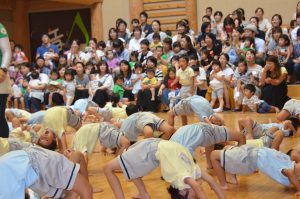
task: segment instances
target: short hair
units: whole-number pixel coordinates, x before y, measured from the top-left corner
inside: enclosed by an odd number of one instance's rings
[[[221,64],[219,60],[215,59],[212,60],[212,65],[216,65],[221,66]]]
[[[140,14],[141,17],[142,15],[146,18],[148,19],[148,14],[144,11],[143,10]]]
[[[292,153],[294,149],[289,149],[286,154],[287,155],[291,157],[291,153]]]
[[[264,9],[260,7],[258,7],[255,11],[256,14],[260,9],[262,12],[263,15],[264,13]]]
[[[149,39],[143,39],[140,43],[140,45],[145,45],[149,46],[150,44],[148,40]]]
[[[206,10],[210,10],[212,13],[213,8],[212,10],[212,7],[207,7]]]
[[[17,44],[13,47],[15,48],[13,49],[18,48],[22,51],[23,49],[22,45],[18,44]]]
[[[74,77],[74,74],[72,70],[73,69],[66,69],[64,75],[64,79],[66,76],[67,75],[71,75],[73,80]]]
[[[281,39],[279,38],[284,39],[285,43],[286,41],[286,46],[289,46],[290,44],[291,43],[289,37],[287,36],[289,35],[283,34],[278,38]]]
[[[220,11],[216,11],[214,14],[214,16],[219,15],[220,15],[222,19],[223,16],[223,13]]]
[[[184,54],[180,56],[179,58],[180,59],[178,60],[183,59],[187,62],[189,62],[189,58],[187,54]]]
[[[112,106],[115,107],[117,107],[118,102],[119,104],[120,99],[120,95],[117,93],[112,93],[111,98],[110,96],[111,103],[112,101]]]
[[[106,43],[105,42],[101,40],[101,42],[100,40],[97,44],[98,49],[100,47],[102,47],[103,49],[106,48]]]
[[[119,74],[115,76],[114,81],[115,82],[118,80],[123,80],[124,82],[124,76],[121,74]]]
[[[169,47],[172,51],[172,39],[168,37],[166,37],[163,41],[163,43],[167,44],[168,46],[169,44]]]
[[[143,68],[143,65],[140,63],[135,63],[134,67],[135,69],[140,68],[144,69]]]
[[[165,30],[166,35],[170,37],[172,37],[172,31],[170,30]],[[167,37],[166,36],[166,38],[167,38]]]
[[[31,73],[31,77],[34,79],[38,79],[39,77],[39,72],[35,70],[34,69]]]
[[[246,86],[245,84],[244,90],[248,90],[252,93],[255,93],[256,91],[256,89],[254,85],[252,84],[247,84]]]
[[[191,54],[188,56],[189,60],[197,60],[198,62],[198,58],[197,54]]]
[[[171,195],[171,199],[185,199],[186,197],[179,194],[180,190],[171,186],[167,189],[169,191],[167,192]]]
[[[154,33],[152,37],[152,39],[159,39],[160,41],[160,37],[161,38],[159,33]]]
[[[123,45],[123,43],[121,39],[115,39],[117,40],[113,41],[113,45],[112,43],[113,48],[121,48]]]
[[[54,68],[54,69],[51,70],[50,75],[55,74],[57,74],[59,77],[59,73],[58,70]]]
[[[135,18],[131,20],[131,24],[136,23],[140,24],[139,23],[139,20],[136,18]]]
[[[173,43],[172,46],[173,48],[180,47],[180,43],[181,42],[177,41]]]
[[[126,114],[129,116],[135,113],[139,112],[138,106],[131,103],[126,107]]]
[[[277,33],[281,33],[282,35],[283,32],[281,27],[274,27],[271,29],[272,33],[272,34]]]

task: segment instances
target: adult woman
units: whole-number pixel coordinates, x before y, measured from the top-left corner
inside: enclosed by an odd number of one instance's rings
[[[116,53],[117,57],[120,61],[123,60],[129,61],[129,53],[128,49],[124,48],[124,45],[121,39],[118,39],[114,41],[112,45],[112,46]]]
[[[140,27],[135,27],[133,30],[133,35],[129,42],[128,48],[129,52],[136,51],[140,51],[140,43],[143,39],[142,35],[142,31]]]
[[[296,16],[299,11],[300,13],[300,2],[299,0],[296,7],[296,11],[293,15],[293,19],[297,20],[296,19]]]
[[[235,30],[235,25],[234,20],[230,17],[228,16],[224,19],[223,24],[223,29],[225,34],[223,36],[222,34],[221,41],[223,42],[228,41],[232,34],[233,30],[234,28]]]
[[[85,64],[89,62],[90,62],[94,64],[100,63],[98,62],[100,61],[102,56],[104,56],[104,53],[102,51],[98,50],[97,49],[97,42],[96,38],[91,38],[93,39],[90,39],[88,47],[85,49],[85,53],[84,62]]]
[[[201,31],[198,37],[198,43],[202,48],[203,44],[205,44],[204,40],[204,36],[207,34],[211,33],[211,23],[209,22],[204,22],[201,26]]]
[[[221,40],[222,42],[222,35],[224,35],[225,34],[223,28],[222,17],[223,19],[223,13],[220,11],[216,11],[214,14],[215,23],[214,23],[212,28],[213,30],[215,29],[216,34],[216,38],[217,40]]]
[[[161,24],[159,20],[153,20],[152,23],[152,28],[153,32],[148,35],[147,38],[150,43],[153,41],[153,37],[152,39],[154,33],[158,33],[160,34],[161,42],[163,42],[163,40],[167,37],[166,33],[161,31]]]
[[[272,27],[271,26],[271,25],[268,19],[266,18],[264,18],[264,12],[263,8],[260,8],[260,7],[256,9],[255,12],[256,17],[258,17],[259,21],[259,28],[260,30],[265,32]]]
[[[76,39],[72,41],[70,52],[67,55],[67,62],[69,66],[71,66],[75,65],[76,62],[83,62],[85,55],[85,53],[79,50],[79,44],[80,46],[79,40],[76,40]]]
[[[76,86],[74,101],[72,102],[74,102],[79,99],[89,98],[88,90],[87,85],[88,87],[89,79],[87,74],[85,74],[85,69],[84,71],[85,65],[81,62],[77,62],[75,67],[76,69],[76,74],[74,78]]]
[[[180,21],[176,23],[177,34],[176,35],[172,37],[172,43],[177,42],[175,41],[180,41],[183,35],[188,35],[191,39],[194,44],[194,37],[192,37],[189,33],[189,32],[186,22]]]
[[[110,28],[108,34],[108,41],[106,43],[106,47],[110,50],[112,50],[112,45],[115,40],[118,39],[117,29],[115,28]]]
[[[127,23],[122,19],[120,19],[117,24],[117,30],[118,36],[119,38],[123,38],[127,44],[127,42],[128,42],[130,38],[130,34],[129,33],[128,34],[126,30],[127,28]]]
[[[264,68],[261,76],[260,83],[262,87],[262,99],[266,101],[267,103],[271,105],[279,108],[282,109],[285,103],[285,102],[289,100],[289,98],[287,95],[287,82],[286,84],[287,76],[287,72],[285,68],[281,66],[276,56],[271,55],[267,58],[265,67]]]
[[[205,46],[201,48],[204,50],[210,51],[209,52],[209,54],[211,58],[213,58],[217,59],[220,54],[222,50],[222,45],[218,42],[215,40],[215,38],[214,34],[210,33],[209,34],[205,34],[204,38]]]
[[[133,101],[134,100],[134,96],[132,92],[133,88],[132,79],[132,70],[130,68],[129,62],[125,60],[122,60],[120,63],[120,72],[123,77],[124,77],[124,81],[123,85],[124,93],[123,97],[129,99],[129,101]]]
[[[146,65],[146,61],[148,57],[152,56],[154,54],[150,51],[149,46],[150,44],[148,40],[147,39],[143,39],[140,43],[140,45],[141,51],[139,52],[138,59],[139,63],[143,64],[141,65]]]
[[[272,16],[272,21],[271,19],[272,27],[267,30],[266,34],[265,39],[267,43],[267,44],[271,42],[272,42],[273,38],[272,37],[272,30],[274,30],[274,28],[280,28],[282,29],[282,33],[284,34],[288,34],[288,30],[285,28],[281,28],[282,24],[282,19],[281,15],[277,14],[276,14]]]
[[[9,76],[7,72],[7,69],[10,63],[11,59],[11,52],[9,40],[8,35],[4,26],[0,23],[0,54],[2,54],[2,56],[0,59],[0,124],[1,128],[0,137],[2,137],[7,138],[9,134],[9,130],[7,122],[5,116],[5,111],[8,94],[11,92],[10,80]]]
[[[104,60],[97,65],[98,74],[96,75],[96,79],[98,80],[100,85],[95,94],[93,98],[93,101],[99,105],[99,107],[103,108],[108,100],[109,99],[109,95],[111,95],[113,90],[114,84],[113,78],[111,74],[109,73],[109,69],[108,65]]]
[[[231,87],[231,83],[233,76],[234,72],[232,68],[229,66],[228,61],[229,63],[229,58],[228,54],[224,53],[223,52],[220,56],[219,60],[221,64],[222,71],[224,75],[224,93],[225,107],[222,109],[225,111],[227,111],[231,109],[231,103],[230,103],[233,99],[233,91]]]
[[[197,57],[197,52],[195,48],[194,49],[193,44],[190,37],[187,35],[183,35],[180,41],[181,50],[185,52],[183,53],[186,53],[188,56],[193,55]]]
[[[248,72],[252,74],[253,78],[253,81],[250,83],[256,86],[257,90],[257,95],[260,96],[260,89],[258,89],[259,84],[259,80],[261,76],[262,66],[255,63],[256,55],[255,51],[251,49],[246,52],[246,58],[248,70]]]
[[[242,53],[241,46],[240,32],[235,29],[234,29],[232,33],[232,36],[229,42],[226,42],[224,46],[223,47],[222,52],[228,54],[229,56],[229,62],[234,65],[236,65],[240,58],[239,54],[240,55]]]
[[[153,86],[154,85],[146,85],[141,88],[143,89],[139,91],[138,95],[137,104],[141,110],[145,111],[149,111],[156,112],[158,108],[159,102],[157,98],[157,94],[155,94],[155,100],[153,101],[151,101],[151,93],[150,88],[151,86],[155,88],[156,92],[157,92],[162,82],[163,78],[163,74],[161,70],[157,69],[157,60],[155,57],[151,56],[147,59],[146,63],[146,67],[149,68],[153,68],[155,72],[155,77],[157,80],[157,84]]]

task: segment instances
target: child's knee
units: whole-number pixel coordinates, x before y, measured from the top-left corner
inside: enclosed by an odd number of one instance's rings
[[[219,150],[215,150],[211,152],[210,157],[211,161],[219,161],[220,159],[220,151]]]

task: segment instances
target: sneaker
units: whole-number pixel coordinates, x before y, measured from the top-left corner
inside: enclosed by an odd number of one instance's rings
[[[214,112],[217,113],[223,112],[224,111],[220,108],[216,108],[218,109],[213,109]]]
[[[223,111],[231,111],[231,109],[226,107],[224,107]]]

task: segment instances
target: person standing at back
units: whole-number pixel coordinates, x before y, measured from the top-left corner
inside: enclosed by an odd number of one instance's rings
[[[7,122],[5,118],[5,113],[7,98],[11,91],[10,80],[9,76],[7,72],[7,68],[9,65],[11,58],[11,51],[10,44],[7,32],[4,26],[0,22],[0,124],[1,128],[0,137],[8,138],[9,130]]]

